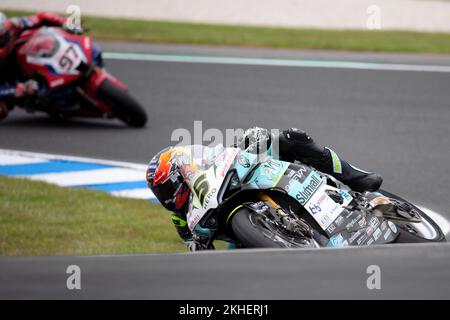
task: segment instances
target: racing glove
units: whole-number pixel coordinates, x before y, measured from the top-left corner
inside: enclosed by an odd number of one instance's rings
[[[199,239],[194,239],[190,241],[186,241],[185,243],[189,251],[192,252],[206,250],[210,249],[208,248],[206,243],[198,240]]]
[[[1,120],[7,117],[7,116],[9,112],[9,110],[7,104],[4,102],[0,101],[0,120]]]
[[[189,241],[185,243],[189,251],[192,252],[204,250],[206,250],[206,247],[200,243],[199,243],[195,241]]]
[[[26,96],[34,95],[38,92],[39,88],[39,85],[37,81],[33,80],[30,79],[25,82],[21,83],[17,83],[15,90],[14,97],[19,98]]]

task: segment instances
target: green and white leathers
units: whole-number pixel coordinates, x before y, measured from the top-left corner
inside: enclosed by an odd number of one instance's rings
[[[208,231],[198,226],[199,222],[209,210],[214,209],[218,206],[218,194],[226,175],[230,169],[235,169],[240,180],[244,179],[256,164],[259,164],[250,177],[247,176],[246,189],[269,189],[277,186],[284,189],[303,206],[314,215],[314,217],[321,227],[325,230],[340,211],[335,202],[330,199],[318,199],[319,204],[310,202],[313,196],[319,189],[323,192],[325,183],[320,175],[306,165],[295,171],[290,169],[289,174],[285,174],[291,163],[277,160],[267,154],[254,154],[235,148],[226,148],[221,145],[212,148],[198,145],[177,148],[176,155],[176,161],[185,180],[191,191],[190,205],[186,215],[187,225],[192,232],[197,231],[203,235],[207,235]],[[320,204],[330,212],[316,215]],[[351,201],[351,196],[345,193],[345,205]],[[337,189],[327,185],[327,189]]]
[[[345,161],[338,157],[336,153],[330,149],[321,146],[314,142],[312,138],[303,131],[296,129],[289,129],[281,131],[278,136],[274,136],[267,129],[255,127],[247,130],[236,145],[240,149],[219,147],[209,148],[201,146],[175,147],[178,152],[177,162],[179,162],[186,180],[192,192],[190,206],[185,210],[174,212],[172,216],[172,220],[180,236],[187,241],[192,239],[191,231],[197,226],[197,230],[201,230],[197,223],[205,213],[216,205],[218,188],[223,181],[226,170],[234,167],[242,178],[248,169],[252,167],[257,158],[256,153],[267,150],[265,154],[259,154],[259,161],[265,162],[264,158],[276,151],[275,158],[279,158],[284,161],[269,160],[261,165],[256,180],[252,181],[253,185],[248,184],[247,187],[260,188],[270,187],[277,181],[272,181],[273,176],[282,179],[279,174],[285,170],[288,163],[299,161],[331,175],[348,185],[354,190],[358,191],[365,190],[376,190],[381,183],[381,179],[378,175],[365,172],[355,169]],[[317,176],[311,175],[312,183],[317,183]],[[304,191],[303,195],[307,195],[313,186],[312,185]],[[292,182],[286,187],[295,190],[296,186],[291,186]],[[273,140],[278,142],[273,149]]]
[[[234,243],[239,247],[251,248],[266,247],[335,247],[403,242],[440,241],[445,238],[437,225],[421,211],[395,195],[391,198],[382,193],[360,192],[338,181],[333,175],[346,175],[348,163],[331,154],[329,149],[324,149],[323,153],[328,155],[326,159],[315,158],[327,162],[328,172],[309,165],[302,161],[284,161],[288,155],[284,153],[281,161],[265,153],[254,153],[238,148],[227,148],[220,145],[212,148],[198,145],[172,148],[172,164],[176,165],[190,193],[187,211],[173,219],[179,231],[183,227],[190,232],[182,233],[193,237],[188,245],[195,250],[213,249],[212,242],[216,239]],[[403,232],[412,223],[417,225],[413,236],[409,231]]]

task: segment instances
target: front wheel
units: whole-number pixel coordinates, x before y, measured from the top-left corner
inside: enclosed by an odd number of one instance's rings
[[[120,119],[128,125],[134,127],[141,127],[145,126],[147,119],[147,114],[143,108],[128,92],[124,91],[117,87],[114,83],[109,80],[105,80],[101,85],[98,90],[98,94],[99,98],[106,102],[112,110],[114,115]]]
[[[407,204],[416,215],[420,216],[421,220],[420,222],[397,221],[391,220],[400,228],[400,233],[396,241],[396,242],[400,243],[423,242],[446,242],[445,236],[440,227],[425,213],[417,207],[400,197],[396,195],[380,189],[380,193],[389,198],[396,205]]]
[[[242,207],[233,215],[231,223],[231,228],[238,241],[246,248],[282,248],[319,247],[319,245],[311,236],[307,236],[290,232],[264,214],[259,213],[257,214],[246,207]]]

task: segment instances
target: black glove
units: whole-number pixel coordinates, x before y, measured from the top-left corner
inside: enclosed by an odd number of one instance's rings
[[[270,148],[272,141],[272,136],[270,131],[264,128],[256,127],[252,127],[254,128],[247,129],[237,143],[236,147],[251,153],[260,154],[266,152]]]

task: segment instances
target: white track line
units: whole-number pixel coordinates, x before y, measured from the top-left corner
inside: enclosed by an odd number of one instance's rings
[[[22,177],[38,181],[43,181],[65,187],[80,186],[96,184],[103,184],[127,182],[141,180],[145,179],[145,171],[143,172],[136,170],[121,168],[106,168],[94,170],[68,172],[58,173],[38,174],[27,176],[22,176]]]
[[[102,164],[104,165],[108,165],[145,171],[148,165],[128,162],[116,161],[93,158],[73,156],[63,155],[59,155],[44,153],[40,153],[32,152],[17,150],[4,149],[0,149],[0,155],[4,156],[6,160],[7,157],[11,159],[15,157],[17,159],[25,157],[30,159],[31,162],[27,163],[40,162],[46,160],[61,160],[81,162]]]
[[[187,63],[227,64],[234,65],[274,66],[291,67],[316,68],[351,69],[364,70],[397,71],[425,72],[431,72],[450,73],[450,66],[439,65],[396,64],[347,61],[304,60],[264,58],[232,57],[211,56],[189,55],[156,54],[144,53],[108,52],[104,52],[103,57],[107,59],[121,60],[140,61],[170,62]]]
[[[148,187],[147,189],[134,189],[128,190],[114,191],[110,193],[113,195],[119,197],[129,198],[140,199],[155,199],[155,197]]]
[[[42,158],[37,158],[25,157],[17,155],[1,154],[1,149],[0,152],[0,165],[15,165],[28,164],[44,162],[48,159]]]

